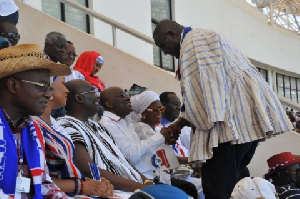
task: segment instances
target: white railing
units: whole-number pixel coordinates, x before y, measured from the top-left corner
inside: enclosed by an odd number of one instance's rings
[[[83,12],[88,15],[100,20],[112,26],[113,43],[114,44],[112,45],[116,47],[117,43],[116,36],[116,29],[119,29],[129,34],[146,42],[152,45],[155,45],[154,40],[150,37],[125,25],[118,22],[92,10],[86,7],[71,0],[59,0],[59,1],[75,8]]]

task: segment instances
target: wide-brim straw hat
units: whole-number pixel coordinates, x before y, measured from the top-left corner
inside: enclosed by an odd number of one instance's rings
[[[0,50],[0,80],[4,77],[12,75],[17,73],[26,71],[30,70],[45,69],[50,71],[50,76],[65,76],[71,74],[71,71],[69,67],[63,64],[59,64],[45,59],[43,53],[41,49],[38,45],[34,44],[21,44],[19,45],[13,46]]]

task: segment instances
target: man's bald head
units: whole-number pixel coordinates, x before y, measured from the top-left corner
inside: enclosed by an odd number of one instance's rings
[[[166,54],[169,54],[176,57],[177,58],[179,58],[180,52],[180,46],[181,34],[184,27],[176,22],[168,19],[163,19],[165,20],[160,21],[153,33],[153,37],[156,45]]]
[[[118,87],[110,87],[101,92],[100,98],[100,102],[101,104],[104,108],[104,110],[111,112],[122,118],[125,118],[132,110],[131,104],[130,102],[130,98],[126,96],[126,94],[122,88]]]
[[[101,92],[100,98],[100,102],[103,107],[106,108],[105,103],[108,100],[113,100],[119,95],[120,91],[123,91],[122,88],[118,87],[110,87]]]
[[[68,115],[72,116],[78,119],[83,121],[87,121],[89,117],[90,117],[97,113],[99,109],[99,105],[98,104],[99,100],[99,96],[95,93],[94,87],[88,82],[84,80],[80,79],[75,79],[64,84],[69,91],[66,108]]]
[[[66,110],[71,110],[74,105],[74,103],[77,103],[75,99],[75,95],[79,93],[84,92],[85,89],[91,87],[91,86],[87,81],[80,79],[76,79],[65,83],[66,88],[69,90],[67,102]]]
[[[158,25],[156,27],[153,33],[153,37],[157,46],[159,47],[160,45],[163,41],[164,37],[167,33],[170,28],[175,26],[176,22],[168,19],[163,19],[165,20],[160,21]]]

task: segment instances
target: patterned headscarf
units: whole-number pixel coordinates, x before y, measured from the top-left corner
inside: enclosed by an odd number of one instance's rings
[[[85,76],[85,80],[89,82],[92,85],[96,87],[100,92],[104,90],[105,90],[105,86],[104,82],[100,80],[98,76],[92,76],[91,74],[93,70],[93,67],[96,61],[98,61],[102,64],[104,63],[103,60],[103,59],[100,53],[93,51],[85,51],[87,52],[83,52],[79,57],[73,69],[78,71],[84,75]]]
[[[131,100],[131,103],[134,114],[133,112],[132,116],[133,122],[138,122],[140,121],[142,117],[141,115],[151,103],[160,99],[158,94],[152,91],[145,91],[137,95],[132,96],[130,100]]]

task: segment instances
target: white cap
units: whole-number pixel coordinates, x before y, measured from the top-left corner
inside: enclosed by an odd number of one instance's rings
[[[276,191],[274,185],[268,181],[262,178],[258,177],[246,177],[242,179],[235,185],[235,186],[233,191],[231,195],[231,199],[253,199],[262,198],[262,197],[266,199],[276,199]]]

